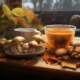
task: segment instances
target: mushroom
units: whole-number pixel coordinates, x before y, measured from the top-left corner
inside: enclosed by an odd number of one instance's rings
[[[75,52],[74,51],[77,49],[75,48],[80,46],[80,42],[72,42],[71,41],[70,46],[73,46],[73,51],[71,52]]]
[[[24,43],[22,46],[22,48],[23,52],[27,53],[29,48],[29,47],[28,43]]]
[[[5,49],[10,48],[10,43],[13,41],[11,40],[7,40],[3,46],[3,50],[7,50]]]
[[[72,58],[80,58],[80,56],[78,52],[74,51],[71,55]]]
[[[21,44],[22,46],[21,42],[23,42],[25,40],[24,37],[18,36],[14,38],[11,43],[11,49],[13,53],[18,54],[22,54],[23,52],[22,51]]]
[[[66,54],[67,54],[68,50],[67,52],[67,49],[63,48],[58,48],[60,49],[55,50],[55,54],[58,56],[60,56]]]
[[[70,58],[70,55],[64,55],[63,54],[62,59],[67,60]]]
[[[0,47],[4,47],[3,46],[7,40],[6,38],[0,38]]]
[[[32,53],[36,50],[34,49],[40,46],[39,45],[36,41],[32,41],[27,44],[30,46],[30,47],[28,52],[31,53]]]
[[[44,38],[38,35],[34,35],[33,37],[32,35],[32,39],[36,40],[36,41],[39,45],[41,41],[42,42],[45,43],[44,39],[42,39]]]

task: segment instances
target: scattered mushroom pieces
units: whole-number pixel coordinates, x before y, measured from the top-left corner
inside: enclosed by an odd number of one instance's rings
[[[27,54],[28,52],[29,47],[28,43],[24,43],[22,46],[22,48],[23,52]]]
[[[44,39],[42,39],[44,38],[38,35],[35,35],[31,38],[35,40],[36,40],[37,43],[40,44],[40,42],[45,43]]]
[[[80,42],[72,42],[71,41],[70,46],[73,46],[73,53],[76,49],[76,47],[80,47]]]
[[[60,49],[55,50],[55,54],[58,56],[60,56],[66,54],[67,54],[67,49],[63,48],[58,48]]]
[[[39,45],[36,41],[32,41],[27,44],[30,46],[30,47],[28,51],[31,53],[33,53],[35,51],[36,47],[39,47]]]
[[[23,52],[22,51],[21,44],[22,46],[21,42],[23,42],[25,40],[24,37],[18,36],[14,38],[11,43],[11,49],[13,53],[18,54],[22,54]]]
[[[12,40],[7,40],[3,46],[3,50],[5,50],[9,48],[10,48],[10,43],[11,45]]]
[[[70,58],[70,55],[64,55],[63,54],[62,59],[67,60]]]
[[[74,51],[71,55],[72,58],[80,58],[80,54],[78,52]]]

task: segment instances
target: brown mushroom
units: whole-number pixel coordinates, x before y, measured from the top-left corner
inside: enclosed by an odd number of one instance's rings
[[[78,52],[74,51],[71,55],[72,58],[79,58],[80,57]]]
[[[28,43],[24,43],[22,46],[22,48],[23,52],[28,53],[29,46]]]
[[[72,51],[73,53],[76,49],[76,47],[80,47],[80,42],[72,42],[71,41],[70,46],[73,46],[73,51]]]
[[[36,47],[39,47],[39,45],[36,41],[32,41],[28,43],[29,47],[30,45],[29,52],[32,53],[35,51]]]
[[[7,40],[3,46],[3,50],[7,50],[6,49],[10,48],[10,43],[13,41],[11,40]]]
[[[38,35],[35,35],[31,38],[35,40],[36,40],[36,41],[39,45],[40,43],[41,42],[45,43],[44,39],[42,39],[44,38]]]
[[[55,52],[56,55],[59,56],[66,54],[67,54],[67,49],[63,48],[58,48],[60,49],[56,49]]]
[[[21,42],[23,42],[25,40],[24,37],[18,36],[14,38],[11,43],[11,49],[13,53],[18,54],[22,54],[23,52],[22,51],[21,44],[22,46]]]
[[[4,47],[3,46],[7,40],[6,38],[0,38],[0,47]]]

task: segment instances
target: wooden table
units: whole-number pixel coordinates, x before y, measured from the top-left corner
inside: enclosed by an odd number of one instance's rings
[[[42,56],[38,56],[31,58],[25,59],[25,61],[21,61],[21,59],[13,58],[9,56],[5,57],[7,58],[7,60],[4,58],[0,58],[0,75],[2,75],[3,80],[5,75],[5,78],[9,78],[11,79],[12,77],[12,80],[16,78],[14,77],[18,77],[15,79],[24,79],[22,80],[29,79],[34,79],[32,78],[37,79],[58,79],[56,78],[61,79],[76,79],[80,77],[80,68],[78,68],[75,70],[70,69],[68,68],[64,69],[60,66],[62,65],[55,65],[53,64],[49,65],[51,64],[46,64],[46,62],[44,61]],[[27,60],[33,60],[34,58],[35,62],[28,64],[27,65]],[[80,38],[79,37],[75,37],[74,40],[75,41],[80,41]]]

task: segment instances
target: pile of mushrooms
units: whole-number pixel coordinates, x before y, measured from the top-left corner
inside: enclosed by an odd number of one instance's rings
[[[76,59],[79,59],[80,58],[80,49],[78,47],[80,47],[80,42],[71,42],[70,45],[72,48],[60,48],[55,50],[55,55],[60,56],[62,57],[62,59],[66,60],[70,58],[76,58]],[[77,48],[76,48],[77,47]]]
[[[18,36],[11,40],[8,40],[4,38],[0,38],[0,46],[4,52],[6,49],[10,49],[14,54],[24,54],[31,53],[35,52],[36,48],[39,47],[40,42],[44,42],[43,43],[45,42],[43,38],[42,37],[38,35],[36,35],[32,36],[32,38],[33,40],[28,43],[23,43],[25,40],[25,38],[21,36]]]

